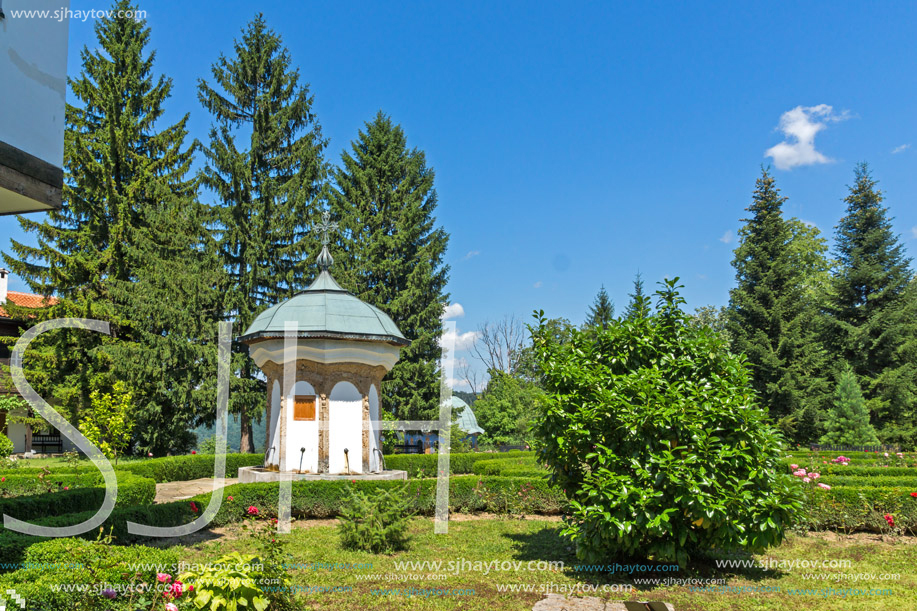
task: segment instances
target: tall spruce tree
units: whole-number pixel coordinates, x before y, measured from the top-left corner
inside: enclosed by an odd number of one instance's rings
[[[793,233],[791,226],[782,216],[782,207],[786,198],[780,195],[773,178],[765,168],[757,181],[752,203],[747,210],[752,214],[740,232],[740,243],[735,251],[736,287],[730,291],[730,300],[727,312],[727,329],[731,337],[733,352],[745,354],[751,368],[754,388],[781,428],[799,442],[811,441],[818,434],[818,422],[829,392],[827,381],[823,376],[827,358],[813,323],[817,315],[814,302],[807,298],[805,272],[796,264],[799,257],[792,243]]]
[[[827,343],[840,358],[850,363],[862,386],[879,435],[885,442],[917,443],[917,369],[914,339],[917,334],[917,294],[910,262],[898,237],[894,234],[887,209],[882,203],[884,198],[866,164],[862,163],[855,168],[855,180],[846,199],[847,210],[836,229],[836,271],[832,278],[827,307],[828,317]]]
[[[382,407],[402,419],[429,419],[437,417],[439,398],[437,362],[440,355],[441,317],[448,295],[445,291],[449,267],[442,262],[448,243],[448,235],[442,227],[437,227],[434,215],[437,203],[433,170],[427,167],[424,152],[409,148],[403,129],[380,111],[352,143],[350,152],[342,152],[342,166],[335,174],[336,187],[332,193],[332,211],[344,231],[335,257],[338,281],[359,298],[380,308],[389,315],[412,344],[402,350],[400,359],[382,383]]]
[[[70,316],[99,319],[110,323],[111,337],[83,330],[53,330],[36,339],[26,358],[29,379],[35,389],[75,422],[88,406],[92,390],[109,392],[117,379],[129,381],[141,426],[136,429],[135,448],[160,454],[187,447],[196,413],[211,405],[202,380],[214,372],[208,367],[215,337],[213,301],[219,287],[219,271],[208,265],[194,182],[187,179],[193,152],[185,146],[187,115],[173,125],[160,126],[165,102],[171,93],[171,80],[153,74],[154,53],[146,49],[151,31],[142,20],[120,16],[135,10],[129,1],[122,0],[114,4],[112,15],[95,23],[96,49],[83,48],[81,72],[69,82],[75,103],[66,108],[64,203],[61,211],[52,211],[41,221],[19,217],[23,231],[37,235],[37,247],[12,240],[14,256],[3,254],[7,264],[39,294],[57,296],[58,302],[40,311],[27,313],[36,321]],[[166,343],[176,350],[162,350]]]
[[[828,411],[825,424],[825,433],[819,440],[821,444],[830,445],[877,445],[879,441],[876,432],[870,422],[869,412],[855,373],[847,364],[839,373],[832,406]]]
[[[641,319],[649,316],[652,310],[651,299],[644,291],[644,285],[641,273],[638,271],[633,282],[634,292],[629,294],[630,300],[624,312],[624,319],[629,320]]]
[[[219,200],[215,229],[222,261],[231,276],[232,289],[228,292],[224,312],[238,334],[243,332],[263,308],[276,304],[303,288],[310,278],[308,258],[318,255],[318,240],[307,231],[321,212],[327,169],[322,153],[327,143],[312,109],[313,100],[279,35],[268,28],[261,13],[243,31],[231,59],[222,55],[211,68],[215,86],[199,79],[199,99],[215,120],[204,152],[207,163],[201,174],[203,184],[213,191]],[[234,346],[233,368],[239,377],[233,381],[230,409],[241,421],[241,452],[253,452],[251,418],[260,418],[264,408],[264,384],[244,345]]]
[[[589,309],[585,325],[588,327],[600,327],[604,330],[614,318],[614,306],[613,302],[609,297],[603,285]]]

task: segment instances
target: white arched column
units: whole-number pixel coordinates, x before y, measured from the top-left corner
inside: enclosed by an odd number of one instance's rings
[[[379,451],[381,451],[380,430],[378,426],[374,425],[369,434],[369,461],[370,465],[369,470],[372,472],[377,472],[381,470],[379,458]],[[370,386],[368,395],[369,409],[369,417],[370,421],[375,422],[380,420],[380,413],[379,396],[375,384]]]
[[[363,473],[363,397],[355,385],[344,380],[334,385],[329,398],[329,442],[328,467],[329,473],[338,474],[347,472],[344,449],[348,449],[349,470],[354,473]]]

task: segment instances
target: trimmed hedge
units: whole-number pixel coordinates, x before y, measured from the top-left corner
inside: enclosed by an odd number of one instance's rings
[[[25,521],[33,521],[37,517],[60,516],[90,510],[94,513],[102,505],[105,495],[105,486],[92,484],[102,484],[102,477],[99,473],[92,481],[87,478],[86,482],[92,482],[89,486],[67,490],[59,489],[55,492],[5,498],[0,498],[0,516],[5,514]],[[130,473],[116,472],[118,483],[117,507],[124,507],[142,505],[153,503],[156,493],[156,483],[151,479],[137,476]]]
[[[917,470],[910,470],[913,472],[908,476],[879,476],[857,477],[839,476],[833,475],[821,477],[818,481],[823,482],[832,486],[852,486],[860,488],[873,487],[895,487],[906,489],[910,492],[917,492]]]
[[[386,469],[407,471],[409,478],[424,477],[436,477],[438,467],[438,454],[397,454],[384,456]],[[496,459],[530,457],[534,460],[535,453],[531,451],[512,451],[503,453],[478,452],[450,453],[450,473],[455,474],[469,474],[474,472],[473,468],[476,463],[480,461]]]
[[[864,531],[889,533],[895,530],[901,533],[911,535],[917,534],[917,499],[910,496],[911,490],[897,487],[869,487],[839,486],[830,490],[814,489],[807,491],[807,500],[801,513],[797,518],[796,528],[813,530],[832,530],[844,532]],[[885,515],[890,515],[895,523],[894,529],[886,522]]]
[[[547,474],[546,470],[540,468],[534,457],[514,457],[512,458],[499,458],[477,461],[473,466],[473,473],[481,475],[502,475],[505,471],[522,469],[527,471],[536,472],[538,476]]]
[[[181,455],[167,457],[129,460],[121,462],[115,467],[115,471],[125,471],[153,479],[158,483],[214,477],[214,455]],[[264,454],[249,454],[227,453],[226,458],[226,477],[237,477],[239,468],[246,466],[259,466],[263,464]],[[18,476],[35,476],[42,472],[41,467],[18,467],[4,471],[3,475],[7,477]],[[64,475],[76,475],[76,471],[69,467],[50,467],[51,474],[49,477],[58,478]],[[100,473],[91,462],[85,461],[80,464],[79,473]]]
[[[60,584],[105,584],[109,585],[130,584],[133,573],[141,573],[138,583],[157,584],[155,568],[139,569],[135,566],[132,571],[131,565],[162,565],[170,574],[180,561],[177,549],[159,549],[143,546],[120,546],[102,545],[82,539],[62,538],[41,541],[32,545],[23,552],[23,562],[31,566],[0,576],[0,591],[13,588],[26,599],[29,609],[56,610],[70,610],[78,607],[78,600],[82,595],[99,601],[99,593],[95,590],[80,594],[69,592],[57,591]],[[127,609],[126,597],[118,596],[116,600],[108,603],[106,608]]]
[[[455,512],[488,511],[497,513],[558,514],[566,501],[559,490],[536,478],[458,476],[450,478],[449,508]],[[205,493],[185,501],[133,507],[116,507],[104,525],[106,533],[112,527],[116,543],[124,544],[150,542],[149,538],[128,534],[126,522],[131,521],[154,526],[175,526],[191,522],[208,504],[212,493]],[[300,518],[328,518],[339,514],[348,488],[357,488],[366,492],[401,487],[405,482],[397,480],[361,480],[354,483],[344,480],[294,482],[292,486],[292,516]],[[258,507],[262,516],[273,517],[277,515],[279,488],[277,482],[230,485],[222,490],[223,498],[220,509],[208,527],[218,527],[245,519],[247,508],[252,505]],[[0,529],[0,564],[19,562],[26,547],[44,539]],[[422,515],[434,515],[436,479],[409,480],[407,494],[414,497],[412,508]],[[36,524],[51,526],[72,525],[88,519],[94,511],[30,520]],[[90,539],[97,537],[97,530],[81,536]],[[197,505],[198,514],[191,509],[192,501]]]

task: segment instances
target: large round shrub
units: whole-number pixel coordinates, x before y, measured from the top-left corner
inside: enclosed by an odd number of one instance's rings
[[[534,430],[541,456],[570,503],[570,512],[564,532],[576,543],[578,557],[586,563],[639,555],[684,565],[691,555],[713,548],[758,551],[780,542],[793,513],[801,505],[799,485],[778,465],[782,443],[764,411],[757,406],[743,358],[730,353],[723,338],[708,328],[693,324],[682,309],[676,278],[659,291],[658,313],[643,318],[615,321],[606,328],[574,332],[569,342],[559,343],[546,331],[543,313],[536,313],[539,325],[532,328],[535,352],[546,393]]]
[[[7,458],[13,453],[14,449],[14,445],[10,438],[4,434],[0,434],[0,458]]]

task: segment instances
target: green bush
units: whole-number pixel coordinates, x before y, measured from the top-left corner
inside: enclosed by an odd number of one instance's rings
[[[396,454],[385,456],[385,468],[392,470],[405,470],[410,478],[421,477],[436,477],[438,468],[438,454]],[[512,451],[503,453],[480,452],[462,453],[450,453],[449,457],[450,463],[450,473],[455,474],[468,474],[473,473],[473,465],[479,461],[497,458],[512,458],[528,456],[533,457],[535,452],[529,451]]]
[[[895,487],[906,488],[910,491],[917,492],[917,474],[912,469],[912,473],[908,476],[873,476],[859,477],[830,475],[821,477],[818,481],[833,486],[878,487]]]
[[[484,475],[501,475],[508,470],[520,469],[533,472],[539,475],[544,475],[548,472],[541,468],[534,457],[522,457],[518,458],[499,458],[479,461],[475,462],[472,468],[475,474]]]
[[[36,517],[59,516],[86,511],[97,511],[101,506],[105,496],[105,490],[100,473],[91,480],[86,479],[87,486],[67,490],[65,485],[57,486],[58,480],[51,480],[54,491],[31,495],[6,498],[0,498],[0,515],[6,514],[18,519],[32,522]],[[157,486],[153,480],[123,472],[116,472],[118,483],[117,507],[124,507],[148,504],[154,502]],[[0,486],[7,484],[3,482]]]
[[[142,458],[130,460],[121,460],[117,466],[117,471],[129,471],[139,476],[152,478],[157,483],[192,480],[214,476],[214,455],[193,454],[156,458]],[[263,454],[249,454],[227,453],[226,458],[226,470],[225,477],[230,478],[237,477],[239,468],[246,466],[259,466],[263,464]],[[90,461],[81,461],[80,467],[56,466],[49,468],[55,476],[76,473],[99,472]],[[42,472],[42,467],[21,467],[14,470],[16,475],[36,475]]]
[[[151,607],[129,605],[125,590],[132,585],[140,590],[141,584],[156,585],[156,568],[142,568],[143,565],[159,565],[173,571],[179,561],[177,550],[159,549],[143,546],[114,546],[82,539],[62,538],[41,540],[25,549],[21,559],[26,567],[0,576],[0,591],[13,588],[26,599],[29,609],[39,609],[47,611],[63,611],[77,608],[91,610],[131,610]],[[123,590],[113,601],[100,596],[102,588],[109,586]],[[82,593],[58,591],[60,584],[86,585],[86,591]],[[150,602],[153,594],[147,594],[146,599]],[[135,594],[134,603],[140,597]]]
[[[533,428],[545,461],[570,502],[571,517],[563,532],[576,543],[578,559],[589,562],[639,555],[684,566],[690,557],[713,548],[758,551],[780,543],[802,501],[800,487],[779,465],[784,454],[779,435],[757,403],[743,358],[732,354],[723,338],[705,326],[693,326],[682,308],[676,280],[666,281],[655,313],[647,317],[613,322],[605,330],[573,331],[569,343],[559,343],[546,329],[543,313],[537,313],[539,325],[532,329],[535,352],[546,392],[541,416]]]
[[[4,434],[0,434],[0,458],[6,458],[10,456],[14,451],[14,445],[12,441],[9,437]]]
[[[405,548],[408,542],[407,531],[409,520],[413,513],[408,509],[412,501],[407,494],[407,483],[400,487],[381,491],[377,493],[367,494],[356,488],[349,488],[348,493],[340,512],[340,523],[338,528],[341,539],[341,544],[344,549],[365,551],[373,553],[383,553],[397,551]]]
[[[910,493],[914,491],[908,488],[839,486],[826,491],[819,488],[809,488],[803,511],[799,514],[797,527],[804,530],[830,530],[850,533],[859,531],[889,533],[894,532],[910,535],[917,535],[917,498],[911,497]],[[886,514],[892,517],[896,527],[892,528],[885,519]]]

